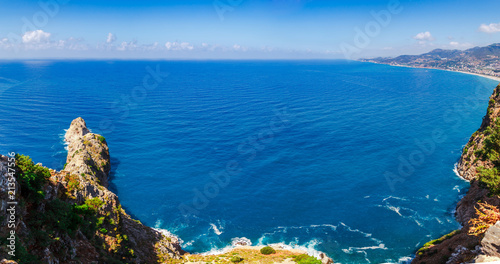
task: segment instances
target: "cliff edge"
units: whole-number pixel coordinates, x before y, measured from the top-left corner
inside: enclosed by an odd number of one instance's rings
[[[456,220],[462,224],[462,228],[440,238],[429,242],[417,252],[416,257],[411,263],[473,263],[500,260],[500,247],[497,247],[500,241],[496,237],[496,229],[500,230],[500,224],[489,227],[485,233],[471,235],[475,230],[471,220],[479,218],[477,209],[484,203],[491,205],[495,211],[500,207],[500,174],[498,169],[500,164],[500,113],[500,84],[494,90],[490,98],[486,114],[479,129],[473,134],[464,148],[456,169],[459,175],[464,179],[470,182],[470,187],[467,193],[458,203],[456,207]]]

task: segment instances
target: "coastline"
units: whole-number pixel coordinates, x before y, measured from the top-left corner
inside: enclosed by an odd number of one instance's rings
[[[397,67],[411,68],[418,69],[423,69],[440,70],[444,71],[461,73],[466,74],[473,75],[481,77],[486,78],[500,82],[500,77],[482,74],[470,72],[463,71],[459,71],[446,69],[437,68],[425,67],[420,67],[404,65],[398,65],[381,63],[370,61],[361,61],[371,63],[385,65]]]
[[[461,71],[457,71],[442,69],[443,70],[452,72],[456,72],[466,74],[475,75],[477,76],[486,78],[500,82],[500,77],[493,76],[487,75],[476,73]]]

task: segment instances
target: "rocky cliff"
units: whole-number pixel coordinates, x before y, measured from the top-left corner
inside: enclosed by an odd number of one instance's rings
[[[16,256],[8,255],[9,249],[4,246],[0,247],[0,259],[6,258],[28,263],[152,263],[180,260],[184,253],[180,247],[177,238],[143,225],[138,221],[133,219],[122,209],[118,197],[107,189],[110,167],[110,154],[105,138],[90,132],[82,118],[74,119],[65,136],[68,146],[67,162],[63,171],[54,171],[32,163],[28,156],[16,156],[16,178],[10,178],[8,172],[9,164],[8,157],[0,156],[1,179],[0,184],[3,213],[7,208],[9,183],[14,183],[17,191],[12,199],[18,202],[15,219],[16,249]],[[2,217],[0,233],[2,240],[11,232],[7,224],[8,218]]]
[[[479,129],[471,137],[464,149],[457,166],[457,170],[460,176],[471,183],[468,193],[458,202],[456,209],[456,218],[463,226],[460,230],[430,243],[418,251],[416,257],[411,263],[456,263],[479,262],[495,260],[500,260],[500,250],[493,250],[492,241],[497,240],[493,237],[499,232],[494,232],[495,226],[490,227],[485,234],[477,235],[468,235],[471,228],[470,220],[478,217],[476,210],[478,203],[487,203],[498,208],[500,204],[500,198],[495,190],[500,187],[500,175],[497,169],[499,165],[500,138],[498,137],[500,130],[500,84],[494,90],[490,98],[487,112]]]

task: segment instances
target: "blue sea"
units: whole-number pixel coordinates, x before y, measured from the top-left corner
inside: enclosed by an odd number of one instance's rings
[[[460,227],[453,215],[456,203],[466,191],[468,184],[455,175],[454,166],[470,136],[479,126],[486,111],[488,97],[498,82],[477,76],[437,70],[407,68],[340,60],[336,61],[48,61],[0,61],[0,154],[13,151],[31,156],[34,161],[55,169],[62,169],[66,156],[63,135],[74,118],[83,117],[92,131],[106,136],[112,158],[111,189],[117,193],[126,211],[146,225],[168,230],[182,239],[183,248],[191,252],[215,252],[231,246],[236,238],[248,238],[253,245],[276,243],[306,249],[313,254],[323,250],[338,263],[397,263],[408,259],[424,243]]]

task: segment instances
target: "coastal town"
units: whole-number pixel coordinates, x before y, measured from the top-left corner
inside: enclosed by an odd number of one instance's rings
[[[404,55],[393,58],[383,57],[368,59],[361,59],[361,61],[385,64],[396,66],[404,66],[422,68],[440,69],[478,74],[496,77],[500,77],[500,43],[496,43],[485,47],[477,47],[462,51],[460,50],[450,50],[436,49],[427,53],[419,55]]]

